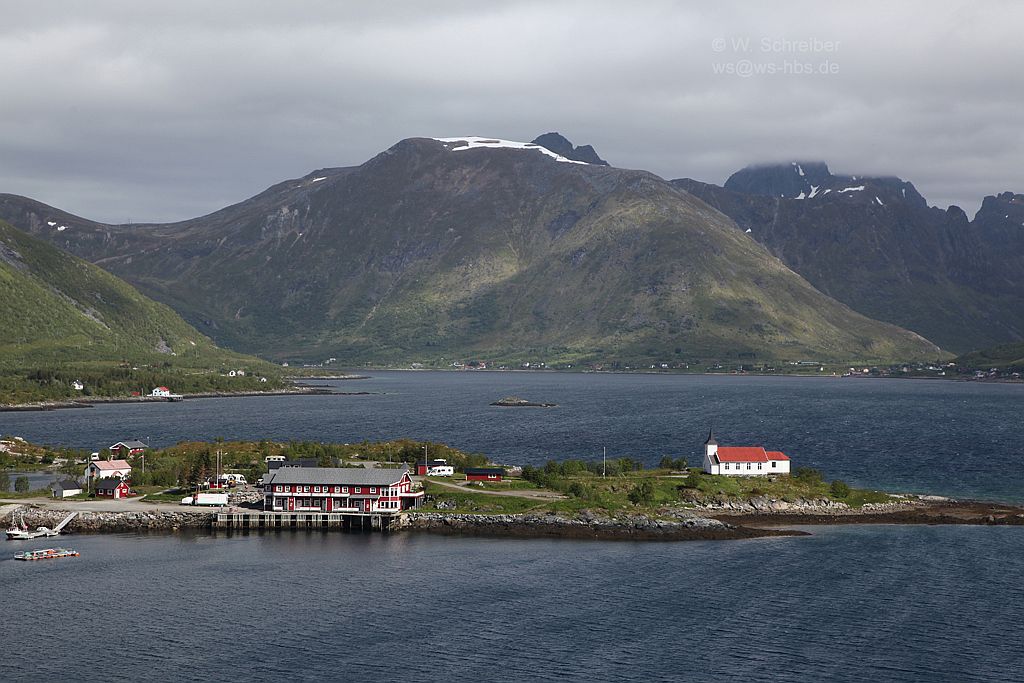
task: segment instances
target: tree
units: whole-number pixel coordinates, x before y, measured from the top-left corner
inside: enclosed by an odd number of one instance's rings
[[[16,492],[21,493],[27,493],[30,489],[30,484],[29,480],[27,476],[22,475],[16,478],[14,486]]]
[[[652,503],[654,498],[654,488],[652,482],[645,480],[634,486],[628,495],[629,500],[635,505],[648,505]]]
[[[850,486],[843,481],[838,479],[831,482],[830,489],[831,495],[836,498],[847,498],[850,494]]]
[[[9,474],[6,472],[0,472],[0,492],[9,492],[10,490],[11,483]]]

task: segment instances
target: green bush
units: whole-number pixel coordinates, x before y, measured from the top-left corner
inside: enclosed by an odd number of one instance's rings
[[[648,505],[652,503],[654,498],[654,489],[653,485],[650,481],[644,480],[632,488],[628,494],[629,500],[635,505]]]
[[[701,472],[691,471],[683,481],[683,486],[687,488],[699,488],[702,478]]]
[[[22,475],[16,478],[14,486],[16,492],[21,493],[27,493],[30,489],[30,484],[29,480],[27,476]]]
[[[797,467],[794,473],[794,478],[802,482],[811,483],[821,482],[823,479],[823,475],[819,470],[808,467]]]
[[[850,494],[850,486],[843,481],[838,479],[831,482],[830,489],[831,495],[836,498],[847,498]]]

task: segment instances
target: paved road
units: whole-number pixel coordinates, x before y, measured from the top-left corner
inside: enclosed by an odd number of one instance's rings
[[[534,490],[492,490],[484,488],[479,488],[467,485],[462,485],[430,479],[430,483],[444,487],[461,491],[489,495],[518,497],[536,500],[548,501],[566,499],[564,495],[552,491]]]

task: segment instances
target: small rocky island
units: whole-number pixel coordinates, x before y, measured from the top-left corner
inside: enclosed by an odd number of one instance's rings
[[[534,402],[515,396],[510,396],[491,403],[492,406],[509,407],[555,407],[558,405],[554,403],[544,403]]]

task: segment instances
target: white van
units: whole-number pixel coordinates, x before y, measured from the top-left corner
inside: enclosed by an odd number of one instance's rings
[[[454,467],[447,465],[431,466],[427,471],[427,476],[449,477],[454,475]]]

